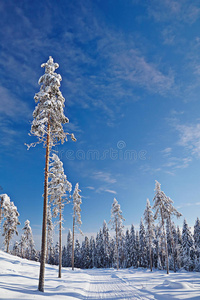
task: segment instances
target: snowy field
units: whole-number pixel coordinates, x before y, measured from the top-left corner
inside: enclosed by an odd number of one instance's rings
[[[39,268],[39,263],[30,261],[13,256],[0,251],[0,299],[62,299],[153,299],[191,299],[200,300],[200,273],[179,272],[175,274],[172,272],[167,276],[164,271],[153,271],[153,274],[148,270],[123,269],[118,271],[114,269],[101,269],[83,270],[77,269],[74,271],[68,268],[63,268],[61,280],[57,278],[57,267],[48,265],[46,266],[45,283],[45,292],[41,293],[37,291]]]

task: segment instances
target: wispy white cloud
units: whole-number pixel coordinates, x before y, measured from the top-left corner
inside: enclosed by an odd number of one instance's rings
[[[174,176],[175,176],[175,172],[169,171],[165,171],[163,172],[169,175]]]
[[[95,188],[91,186],[87,186],[86,188],[90,190],[95,190]]]
[[[167,45],[173,45],[175,41],[176,37],[175,33],[174,32],[173,28],[169,27],[165,28],[162,32],[162,36],[164,41],[163,43]]]
[[[45,7],[43,16],[40,19],[40,25],[44,25],[42,31],[38,24],[27,16],[26,11],[22,6],[17,8],[13,5],[18,23],[16,24],[17,28],[9,25],[0,29],[2,36],[2,40],[7,42],[5,44],[6,51],[2,53],[0,60],[0,64],[3,70],[9,74],[9,79],[14,83],[17,77],[18,84],[23,90],[30,93],[30,87],[32,92],[37,88],[38,74],[42,72],[38,66],[45,61],[40,61],[41,57],[47,59],[49,55],[55,56],[55,60],[61,64],[60,69],[63,76],[63,80],[61,88],[63,94],[67,96],[66,101],[67,105],[77,105],[89,109],[99,109],[105,112],[105,117],[109,118],[108,124],[113,125],[112,121],[116,115],[115,113],[117,108],[126,101],[136,101],[140,98],[135,94],[134,87],[138,87],[152,93],[164,94],[173,89],[174,81],[173,73],[169,70],[164,72],[161,65],[152,61],[139,49],[133,40],[131,35],[122,34],[115,30],[110,28],[99,14],[94,14],[92,9],[94,4],[89,1],[78,2],[78,9],[73,3],[69,3],[72,14],[66,23],[66,13],[60,9],[60,6],[51,7],[51,4]],[[63,27],[58,40],[51,37],[54,29],[52,25],[53,14],[52,14],[53,9],[59,17],[58,24]],[[24,32],[16,34],[18,27],[23,28]],[[8,18],[8,12],[4,11],[4,18]],[[38,9],[44,8],[41,3]],[[86,49],[92,47],[92,51]],[[73,34],[71,29],[73,24]],[[87,68],[87,74],[84,72]],[[20,69],[20,78],[18,75]]]
[[[2,86],[0,86],[1,103],[0,108],[0,115],[2,116],[6,116],[11,117],[15,119],[20,119],[21,117],[28,118],[26,117],[31,117],[31,111],[27,104],[23,101],[18,99],[15,95],[13,95],[11,91]]]
[[[191,155],[195,155],[193,154],[200,156],[200,123],[196,123],[198,124],[184,125],[176,124],[176,129],[179,133],[179,139],[178,144],[186,148],[191,154]]]
[[[106,192],[113,194],[117,194],[117,192],[113,190],[107,189],[105,189],[105,193]]]
[[[116,183],[116,179],[112,177],[114,176],[111,175],[111,173],[100,171],[96,172],[94,172],[92,177],[97,180],[98,180],[108,183]]]
[[[163,153],[163,154],[165,157],[170,155],[172,151],[172,148],[170,147],[168,147],[166,148],[160,152]]]
[[[161,1],[157,0],[152,0],[148,5],[148,10],[149,16],[153,17],[157,22],[165,22],[170,20],[174,23],[180,22],[184,22],[190,24],[194,23],[198,18],[200,14],[200,7],[199,9],[198,1],[193,1],[185,0],[181,1],[175,0],[165,0]]]
[[[152,175],[156,175],[155,174],[162,171],[161,167],[156,168],[154,165],[154,167],[148,164],[144,165],[143,164],[140,168],[141,172],[145,173],[143,174],[147,174],[147,173]]]
[[[18,131],[20,130],[17,128],[17,124],[22,124],[20,123],[26,122],[32,118],[32,113],[27,103],[21,100],[16,96],[8,89],[2,86],[0,86],[0,93],[1,97],[0,104],[0,145],[2,146],[2,150],[6,148],[4,147],[9,147],[15,143],[19,140],[22,134],[23,130]]]
[[[80,127],[80,126],[75,123],[73,123],[69,122],[67,125],[67,130],[68,128],[71,132],[82,133],[83,131]]]
[[[118,193],[114,190],[110,190],[112,189],[107,188],[107,186],[102,186],[98,187],[95,191],[97,193],[108,193],[116,195]]]
[[[200,202],[193,202],[195,203],[191,202],[186,202],[188,203],[184,203],[176,207],[178,208],[178,209],[186,207],[195,206],[200,206]]]
[[[112,54],[112,58],[114,61],[114,68],[115,76],[119,78],[120,80],[124,80],[132,84],[138,85],[141,87],[145,88],[150,91],[155,93],[164,94],[168,91],[173,88],[174,82],[174,78],[172,73],[165,74],[159,70],[159,66],[157,66],[153,63],[149,62],[144,56],[135,49],[124,49],[120,53],[116,53]]]
[[[180,169],[184,169],[188,167],[192,161],[192,157],[191,156],[185,157],[180,157],[170,156],[169,154],[167,162],[162,165],[164,166],[162,166],[165,173],[172,175],[175,175],[176,170]]]
[[[183,115],[184,113],[184,111],[180,111],[173,109],[171,111],[171,115],[174,116],[179,115]]]

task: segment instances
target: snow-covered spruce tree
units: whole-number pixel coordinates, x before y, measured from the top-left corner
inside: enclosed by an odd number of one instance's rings
[[[4,196],[0,195],[0,225],[1,223],[2,217],[3,203],[3,197]]]
[[[184,219],[183,227],[182,232],[182,256],[183,266],[185,270],[189,271],[193,271],[195,266],[195,255],[194,240],[186,219]]]
[[[131,257],[130,242],[130,234],[129,229],[126,230],[125,241],[125,267],[127,268],[131,267]]]
[[[53,205],[53,209],[54,215],[56,218],[59,213],[59,266],[58,277],[61,278],[62,258],[62,222],[63,218],[62,214],[64,207],[65,203],[68,201],[68,197],[67,192],[70,193],[72,188],[71,184],[67,179],[66,175],[64,173],[63,164],[55,153],[54,152],[50,158],[51,160],[49,166],[49,175],[50,181],[48,185],[48,193],[50,197],[50,201]]]
[[[10,203],[10,197],[6,194],[1,194],[0,197],[0,226],[2,221],[2,220],[4,216],[4,209],[6,212],[6,208],[9,207]]]
[[[152,250],[154,234],[154,229],[155,229],[154,225],[154,221],[153,212],[152,212],[150,203],[149,199],[147,199],[146,208],[144,212],[144,221],[147,227],[146,234],[148,242],[149,253],[150,269],[152,272],[152,265],[153,267],[152,258]]]
[[[110,252],[109,254],[110,258],[110,265],[111,267],[115,267],[116,265],[116,258],[115,260],[116,256],[115,254],[116,250],[116,244],[114,238],[111,238],[110,241],[110,246],[109,244]]]
[[[173,200],[168,197],[167,196],[166,206],[167,204],[166,216],[167,222],[168,220],[169,231],[169,235],[171,240],[171,244],[173,260],[173,266],[174,272],[176,272],[175,255],[175,248],[173,235],[172,230],[172,217],[175,216],[178,218],[182,216],[182,214],[175,209],[173,205]]]
[[[66,261],[67,267],[71,267],[72,261],[72,233],[70,229],[69,229],[67,237],[67,241],[66,256]]]
[[[124,268],[125,266],[125,236],[123,232],[122,231],[121,239],[120,237],[119,244],[119,267]]]
[[[25,225],[22,230],[24,231],[24,235],[26,240],[26,244],[25,257],[30,260],[35,260],[36,251],[35,246],[35,244],[33,238],[32,230],[30,225],[30,221],[28,220],[26,220],[25,223]]]
[[[20,252],[19,243],[20,242],[16,241],[13,247],[13,251],[12,254],[16,256],[20,256]]]
[[[92,268],[96,267],[96,248],[95,241],[93,236],[91,236],[90,241],[89,249],[90,263],[90,268]]]
[[[59,265],[59,242],[57,242],[54,249],[54,263],[52,264]]]
[[[104,219],[103,226],[103,232],[104,248],[104,264],[106,268],[107,268],[111,266],[110,261],[110,236],[108,227],[106,222]]]
[[[74,254],[75,234],[75,227],[76,225],[81,233],[82,233],[80,230],[80,225],[82,224],[81,217],[81,210],[80,206],[82,202],[80,194],[78,194],[82,191],[79,189],[79,185],[77,182],[76,184],[73,195],[73,221],[72,238],[72,253],[71,260],[72,270],[74,270]]]
[[[119,240],[121,239],[123,226],[123,220],[125,220],[122,215],[122,210],[121,212],[120,206],[117,200],[116,201],[115,197],[112,205],[111,214],[111,218],[110,222],[112,225],[112,229],[116,230],[115,231],[116,243],[115,242],[116,251],[117,267],[117,271],[119,268]]]
[[[179,270],[182,266],[182,256],[183,258],[182,252],[183,248],[182,250],[182,236],[181,231],[179,227],[180,226],[177,226],[177,230],[176,230],[177,232],[175,242],[175,254],[177,267]]]
[[[175,224],[172,220],[171,223],[169,219],[166,219],[166,228],[167,240],[169,259],[169,269],[174,271],[175,273],[177,270],[177,232]]]
[[[17,226],[18,225],[20,225],[20,223],[18,219],[19,215],[17,208],[14,204],[13,202],[6,201],[3,203],[4,215],[5,220],[3,226],[3,230],[4,242],[6,249],[7,254],[9,252],[9,248],[10,242],[14,234],[18,235]]]
[[[135,247],[135,253],[136,259],[135,257],[136,262],[136,266],[134,267],[138,268],[139,266],[139,259],[140,261],[139,253],[139,249],[140,245],[139,240],[139,233],[137,230],[136,232]]]
[[[53,240],[54,226],[52,220],[51,206],[49,205],[48,204],[47,213],[47,248],[46,259],[47,263],[51,263],[53,259],[52,260],[53,246]]]
[[[40,273],[39,277],[39,281],[38,290],[44,293],[44,275],[45,271],[46,249],[46,235],[47,219],[48,185],[49,156],[49,152],[54,145],[60,142],[62,143],[66,140],[69,133],[65,132],[63,128],[63,124],[68,123],[68,118],[64,114],[64,104],[65,100],[60,90],[60,83],[62,79],[60,75],[54,71],[60,66],[56,63],[54,63],[53,58],[50,56],[48,61],[40,66],[45,68],[45,74],[39,78],[39,84],[41,85],[40,90],[35,96],[34,98],[37,105],[33,113],[33,119],[31,129],[31,135],[38,137],[38,142],[30,144],[28,147],[35,146],[39,143],[43,143],[46,149],[45,168],[44,194],[43,215],[42,233]],[[71,136],[72,140],[75,140],[74,136],[72,133]]]
[[[82,242],[81,253],[81,267],[84,269],[88,269],[90,265],[90,253],[89,240],[87,236],[85,236],[85,240]]]
[[[167,242],[165,228],[165,221],[168,216],[168,199],[163,191],[161,191],[160,184],[157,180],[156,182],[155,187],[155,194],[154,199],[153,199],[155,203],[154,204],[153,209],[155,209],[155,213],[154,218],[157,219],[157,217],[160,217],[162,228],[164,240],[165,248],[165,260],[167,272],[168,275],[169,273],[168,252],[167,246]]]
[[[140,267],[142,267],[146,268],[148,264],[147,261],[147,249],[146,234],[142,218],[141,219],[140,223],[139,238],[139,257]]]
[[[153,241],[153,248],[152,246],[153,254],[153,266],[154,268],[158,268],[158,260],[160,253],[160,243],[159,230],[159,226],[157,223],[155,226],[154,233],[155,237]]]
[[[135,269],[137,266],[137,262],[136,247],[136,238],[134,225],[132,223],[130,231],[130,253],[131,267],[132,265]]]
[[[198,260],[200,257],[200,221],[198,217],[195,222],[194,229],[194,244],[196,253]]]
[[[64,244],[62,251],[62,265],[63,267],[67,267],[67,250],[65,245]]]
[[[25,254],[27,247],[27,243],[26,245],[27,240],[24,234],[22,234],[19,242],[20,250],[20,254],[21,258],[25,258]]]
[[[105,267],[104,262],[104,258],[105,254],[104,252],[104,248],[103,233],[101,228],[98,234],[97,233],[96,242],[96,248],[97,264],[97,268],[103,268]]]
[[[77,238],[75,242],[74,258],[74,266],[78,268],[82,267],[81,266],[81,247],[79,242]]]

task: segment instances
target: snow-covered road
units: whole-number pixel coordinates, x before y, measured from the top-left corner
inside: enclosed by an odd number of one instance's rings
[[[200,300],[200,273],[179,272],[175,274],[172,272],[167,276],[164,271],[154,270],[152,273],[148,270],[121,269],[118,271],[114,269],[102,269],[82,270],[76,269],[73,271],[69,268],[63,268],[62,273],[62,278],[58,279],[58,267],[47,265],[45,275],[45,292],[41,293],[37,291],[39,268],[39,263],[29,261],[12,256],[0,251],[0,299],[27,299],[42,299],[46,300],[57,299],[73,300],[80,299],[84,300],[103,299],[117,300],[118,299],[141,299],[145,300],[154,299],[162,300],[175,299],[181,299]]]
[[[107,270],[87,270],[88,276],[91,272],[89,284],[89,288],[87,294],[86,299],[155,299],[153,295],[148,295],[148,293],[140,291],[139,288],[135,287],[133,282],[125,278],[121,272],[122,270],[118,271],[111,269]],[[126,272],[127,275],[127,269]],[[142,284],[141,287],[142,289]]]

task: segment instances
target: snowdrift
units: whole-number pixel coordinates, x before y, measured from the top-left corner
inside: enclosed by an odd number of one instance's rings
[[[58,278],[58,266],[46,265],[45,278],[45,292],[43,293],[37,291],[39,268],[39,263],[16,257],[0,251],[0,300],[9,299],[49,299],[47,300],[56,299],[74,300],[79,299],[126,299],[145,299],[191,299],[196,300],[200,299],[200,273],[195,273],[184,272],[165,274],[165,271],[160,271],[154,270],[151,274],[150,270],[122,269],[118,271],[114,269],[100,269],[84,270],[76,269],[73,271],[69,268],[62,268],[62,279]]]

